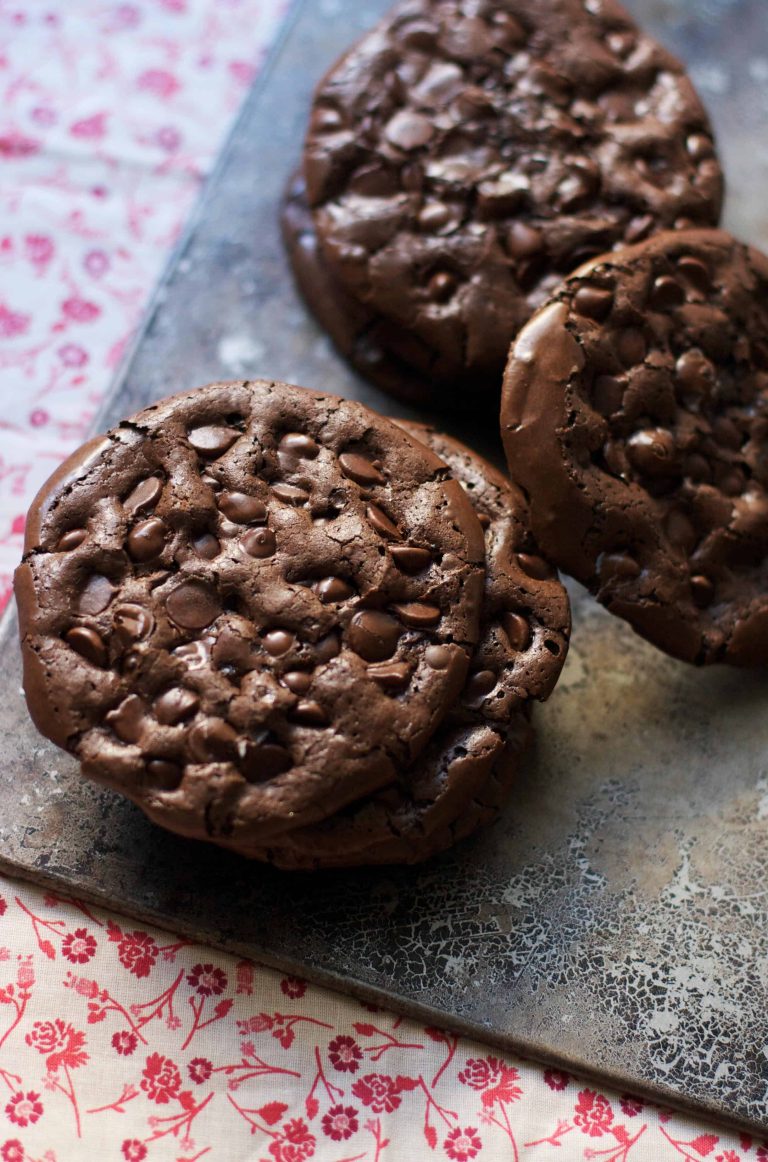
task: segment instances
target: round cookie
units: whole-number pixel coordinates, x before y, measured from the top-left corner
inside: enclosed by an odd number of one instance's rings
[[[486,575],[480,634],[464,689],[427,749],[394,785],[349,806],[315,826],[298,829],[278,838],[278,845],[253,853],[289,869],[418,862],[444,849],[496,817],[505,802],[519,766],[519,760],[532,734],[528,723],[531,698],[545,699],[554,687],[566,658],[570,631],[570,608],[566,591],[539,553],[529,531],[528,506],[521,492],[489,463],[458,441],[424,425],[400,420],[396,422],[444,460],[470,497],[485,530]]]
[[[502,405],[502,433],[512,474],[530,497],[532,529],[544,551],[564,570],[586,585],[610,611],[628,620],[635,630],[671,655],[696,664],[723,662],[746,666],[768,663],[768,258],[719,230],[665,232],[641,244],[605,255],[578,269],[517,336],[505,375]]]
[[[495,402],[510,339],[562,276],[588,257],[672,225],[716,225],[722,200],[722,175],[715,157],[709,120],[680,63],[645,34],[612,0],[405,0],[333,66],[316,90],[303,158],[303,172],[319,248],[330,275],[371,317],[371,350],[358,343],[350,355],[362,371],[392,390],[387,364],[400,361],[414,371],[395,392],[408,400],[477,407],[482,393]],[[308,305],[322,313],[322,300],[311,297]]]
[[[354,403],[276,382],[213,384],[152,406],[78,452],[44,486],[29,515],[24,559],[16,575],[28,705],[39,730],[78,756],[85,773],[130,796],[156,821],[173,830],[240,849],[303,823],[313,822],[390,782],[421,753],[463,686],[478,627],[484,576],[483,531],[471,504],[442,461],[391,422]]]

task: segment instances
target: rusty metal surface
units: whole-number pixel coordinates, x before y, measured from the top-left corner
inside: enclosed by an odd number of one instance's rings
[[[13,617],[5,625],[0,723],[0,866],[9,873],[60,886],[156,923],[519,1050],[600,1077],[607,1082],[756,1128],[768,1127],[768,888],[768,676],[718,670],[698,672],[665,658],[575,590],[575,636],[560,688],[537,716],[538,740],[501,825],[419,870],[287,876],[157,831],[130,804],[82,782],[72,761],[36,735],[24,711]],[[304,312],[292,289],[278,241],[275,205],[296,157],[311,84],[345,44],[384,9],[384,0],[307,0],[294,14],[270,67],[251,97],[195,224],[154,303],[143,334],[101,419],[101,427],[174,390],[218,377],[264,374],[329,389],[389,408],[389,404],[342,366]],[[717,125],[729,180],[728,224],[751,241],[768,243],[765,191],[768,181],[768,5],[765,0],[633,0],[633,13],[687,60]],[[461,424],[464,436],[493,449],[495,435]]]

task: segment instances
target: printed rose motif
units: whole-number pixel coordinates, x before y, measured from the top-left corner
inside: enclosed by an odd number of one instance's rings
[[[24,1151],[22,1143],[17,1139],[12,1139],[5,1142],[0,1149],[0,1157],[5,1162],[24,1162]]]
[[[80,1067],[89,1060],[89,1055],[82,1050],[85,1043],[85,1034],[77,1030],[70,1024],[59,1018],[54,1021],[34,1022],[31,1032],[26,1035],[26,1043],[46,1056],[46,1064],[49,1072],[56,1072],[61,1066],[71,1069]]]
[[[35,266],[44,267],[50,262],[54,254],[54,243],[48,235],[30,234],[25,237],[25,251],[27,259]]]
[[[31,320],[30,316],[21,312],[14,311],[1,302],[0,305],[0,339],[8,339],[13,338],[25,333],[28,329]]]
[[[74,322],[83,323],[93,322],[101,313],[101,308],[96,304],[83,299],[77,296],[72,296],[62,303],[62,311],[65,317]]]
[[[462,1128],[457,1127],[448,1133],[443,1145],[444,1150],[448,1157],[456,1162],[464,1162],[477,1156],[482,1147],[482,1143],[475,1128],[471,1127]]]
[[[205,997],[221,995],[227,986],[227,976],[222,970],[209,963],[204,964],[196,964],[186,977],[188,983],[196,990],[198,994]]]
[[[715,1157],[715,1162],[741,1162],[739,1155],[735,1151],[727,1150],[722,1154]]]
[[[356,1133],[359,1127],[357,1116],[357,1110],[353,1107],[339,1104],[330,1108],[322,1120],[322,1128],[324,1133],[334,1141],[346,1140]]]
[[[0,896],[0,918],[4,915],[7,910],[7,902],[4,897]]]
[[[171,126],[160,127],[155,136],[155,140],[158,146],[169,153],[175,152],[181,146],[181,135],[177,129]]]
[[[58,350],[58,355],[63,365],[72,368],[78,368],[82,367],[88,362],[89,358],[88,354],[80,345],[68,343],[61,346]]]
[[[354,1039],[346,1035],[339,1035],[329,1042],[328,1049],[328,1056],[335,1069],[341,1072],[356,1072],[359,1068],[359,1064],[363,1057],[362,1051]]]
[[[544,1080],[551,1090],[557,1091],[561,1091],[565,1089],[571,1079],[569,1074],[565,1072],[553,1069],[547,1069],[544,1073]]]
[[[292,999],[299,999],[305,995],[307,987],[306,982],[300,978],[292,977],[287,977],[280,980],[280,988],[284,995]]]
[[[374,1113],[391,1112],[399,1106],[401,1102],[400,1094],[401,1090],[397,1081],[390,1076],[381,1074],[371,1073],[356,1081],[352,1087],[353,1094],[361,1100],[363,1104],[371,1108]]]
[[[170,1059],[158,1053],[153,1053],[147,1057],[140,1085],[149,1098],[159,1104],[167,1104],[178,1096],[182,1083],[181,1075],[175,1063]]]
[[[118,1054],[126,1056],[132,1055],[137,1048],[138,1040],[136,1034],[130,1031],[124,1030],[113,1033],[111,1040],[111,1044]]]
[[[254,968],[250,961],[239,961],[236,967],[236,994],[253,995],[255,975]]]
[[[0,136],[0,157],[13,158],[23,158],[39,152],[40,142],[20,133],[12,131]]]
[[[207,1058],[198,1057],[189,1062],[187,1068],[190,1079],[196,1084],[202,1084],[211,1077],[213,1070],[212,1064]]]
[[[40,1098],[40,1094],[29,1090],[27,1093],[19,1092],[13,1095],[5,1107],[5,1112],[10,1121],[18,1126],[23,1127],[36,1123],[44,1112],[44,1108]]]
[[[497,1083],[502,1071],[502,1061],[492,1056],[485,1058],[476,1059],[472,1058],[466,1060],[464,1069],[458,1074],[458,1078],[461,1083],[477,1090],[483,1090]]]
[[[83,261],[83,265],[88,274],[95,278],[100,278],[110,269],[110,261],[108,256],[104,250],[98,249],[93,249],[86,254]]]
[[[158,957],[158,948],[154,939],[146,933],[141,931],[136,931],[123,935],[117,928],[118,936],[114,936],[110,930],[110,939],[118,939],[118,956],[120,963],[134,975],[140,978],[148,976]]]
[[[92,958],[96,951],[97,944],[95,938],[84,928],[77,928],[74,932],[67,935],[62,944],[62,955],[72,963],[84,964]]]
[[[147,1149],[145,1145],[137,1139],[125,1139],[121,1146],[121,1151],[127,1162],[142,1162],[147,1156]]]
[[[302,1162],[313,1155],[315,1151],[316,1141],[303,1119],[297,1118],[284,1122],[282,1135],[270,1143],[269,1150],[276,1162]]]
[[[72,124],[69,131],[73,137],[89,140],[94,140],[103,137],[106,131],[106,113],[99,113],[87,118],[81,119]]]
[[[620,1101],[620,1106],[622,1111],[626,1117],[633,1117],[638,1115],[643,1110],[645,1102],[641,1098],[626,1094],[621,1096]]]
[[[165,99],[171,98],[180,87],[180,83],[173,74],[166,70],[158,69],[147,69],[137,78],[137,85],[139,89]]]
[[[593,1137],[597,1137],[608,1131],[613,1121],[613,1113],[608,1099],[604,1095],[585,1089],[579,1092],[578,1099],[575,1109],[574,1123],[581,1128],[582,1132]]]

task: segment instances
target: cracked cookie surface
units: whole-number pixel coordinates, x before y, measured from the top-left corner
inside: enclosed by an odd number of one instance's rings
[[[483,531],[472,506],[441,460],[397,427],[358,404],[283,384],[257,381],[209,385],[151,406],[73,455],[40,492],[28,520],[25,557],[16,577],[25,668],[25,689],[32,716],[43,733],[78,756],[86,773],[132,797],[154,820],[176,831],[240,849],[303,823],[316,821],[391,780],[421,753],[462,687],[477,636],[484,575]]]
[[[665,232],[645,242],[603,256],[577,270],[517,336],[504,378],[501,428],[512,474],[530,496],[533,531],[549,558],[588,587],[604,605],[669,654],[694,663],[765,664],[768,660],[768,258],[719,230]]]
[[[479,386],[495,401],[510,339],[561,278],[586,258],[667,227],[718,223],[723,181],[706,114],[680,63],[640,29],[614,0],[405,0],[337,62],[317,88],[303,155],[303,174],[319,250],[329,275],[370,317],[349,355],[365,374],[404,397],[477,407]],[[387,371],[394,360],[413,370],[400,388]],[[320,314],[324,304],[310,297]]]

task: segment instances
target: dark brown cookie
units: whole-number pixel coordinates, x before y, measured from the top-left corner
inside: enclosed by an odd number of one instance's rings
[[[588,257],[667,226],[717,224],[722,196],[722,175],[714,153],[709,120],[680,63],[640,30],[614,0],[589,3],[579,0],[477,0],[404,0],[334,66],[316,90],[302,167],[320,251],[331,277],[371,316],[376,342],[387,353],[382,384],[391,391],[386,361],[401,362],[416,372],[397,394],[422,400],[476,407],[483,392],[495,401],[510,339],[562,276]],[[382,361],[359,359],[359,345],[351,351],[357,365],[375,378]],[[326,305],[312,297],[309,306],[323,313]]]
[[[152,406],[73,456],[41,491],[29,516],[25,558],[17,573],[27,700],[40,731],[77,755],[86,773],[134,798],[152,818],[174,830],[241,849],[301,823],[316,821],[391,780],[421,753],[462,687],[477,636],[484,575],[483,531],[472,506],[441,460],[393,424],[360,405],[288,385],[261,381],[211,385]]]
[[[346,808],[319,824],[279,837],[279,845],[254,853],[285,868],[313,868],[362,864],[415,863],[441,851],[496,817],[506,799],[531,733],[528,723],[530,698],[546,699],[557,681],[566,656],[570,631],[570,610],[567,594],[550,566],[541,557],[528,529],[528,506],[521,492],[479,455],[456,440],[426,426],[399,420],[399,424],[446,462],[470,498],[485,529],[486,575],[480,634],[465,687],[426,751],[392,786]]]
[[[603,256],[577,270],[521,332],[514,344],[504,382],[501,425],[511,472],[528,494],[534,533],[552,560],[591,589],[604,605],[669,654],[694,663],[765,664],[768,657],[768,259],[721,231],[666,232],[638,245]]]

